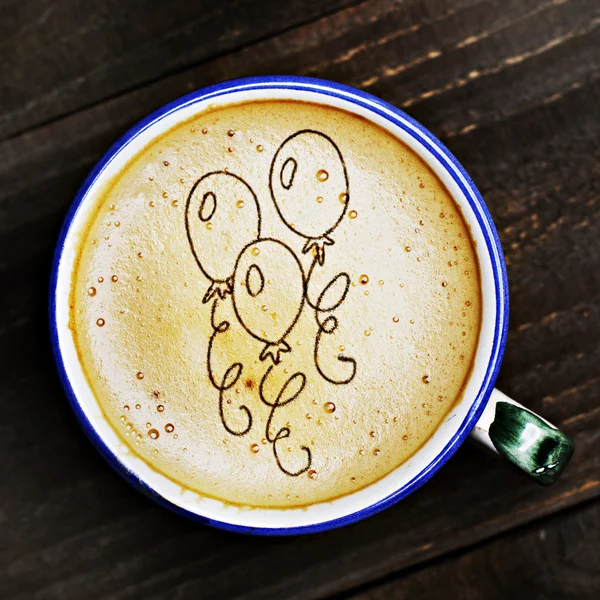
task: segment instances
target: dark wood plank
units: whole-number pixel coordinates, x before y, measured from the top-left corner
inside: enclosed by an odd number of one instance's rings
[[[32,598],[247,597],[317,598],[348,590],[600,495],[600,382],[598,338],[600,331],[600,164],[598,106],[600,98],[599,63],[592,49],[597,45],[597,3],[585,0],[480,2],[476,0],[413,0],[400,5],[390,0],[373,0],[113,99],[0,144],[0,378],[3,388],[0,403],[0,535],[0,597]],[[246,538],[198,527],[151,505],[113,474],[80,433],[59,388],[47,342],[46,295],[49,261],[59,226],[73,194],[94,161],[117,136],[148,111],[186,91],[220,79],[256,73],[304,72],[366,87],[398,105],[420,96],[406,109],[443,138],[473,176],[490,206],[506,251],[511,288],[512,312],[508,349],[498,386],[565,428],[578,444],[576,455],[561,482],[549,489],[540,488],[473,447],[465,447],[429,484],[401,504],[365,522],[327,534],[288,540]],[[424,92],[445,87],[444,91],[424,98]],[[485,75],[468,76],[475,68]]]
[[[24,0],[1,3],[0,12],[0,139],[85,107],[224,53],[315,19],[356,2],[352,0],[290,0],[283,2],[276,0],[238,0],[231,2],[172,0],[168,2],[156,2],[152,0],[108,0],[92,4],[83,0]]]
[[[568,600],[596,600],[600,595],[600,503],[594,502],[582,508],[543,521],[473,550],[414,571],[393,581],[347,597],[356,600],[397,600],[405,598],[416,600],[436,598],[480,600],[526,600],[542,598]]]
[[[588,418],[581,435],[568,426],[580,449],[565,479],[550,491],[538,488],[474,448],[465,448],[433,481],[403,503],[367,521],[332,533],[294,539],[251,539],[195,526],[154,506],[112,474],[78,434],[66,408],[56,404],[26,422],[24,435],[13,434],[11,467],[3,466],[3,477],[10,476],[12,500],[3,500],[3,511],[0,589],[1,597],[134,598],[143,597],[262,598],[315,598],[347,589],[486,538],[491,535],[599,494],[597,454],[599,419]],[[42,380],[39,393],[56,392]],[[34,432],[43,431],[48,438],[41,441]]]

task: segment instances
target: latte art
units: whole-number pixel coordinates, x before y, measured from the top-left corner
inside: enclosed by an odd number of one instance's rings
[[[226,106],[203,113],[171,130],[140,152],[103,192],[80,245],[71,294],[71,328],[84,372],[103,411],[130,450],[183,488],[227,502],[252,506],[297,506],[330,500],[370,485],[407,460],[432,435],[461,394],[470,374],[481,322],[481,293],[477,260],[471,236],[456,203],[427,165],[398,139],[376,125],[350,113],[322,105],[289,101],[265,101]]]
[[[335,244],[329,236],[341,221],[348,204],[348,180],[344,160],[333,140],[318,131],[304,130],[291,135],[276,152],[270,170],[270,191],[280,217],[288,228],[307,240],[301,252],[313,254],[308,276],[304,274],[302,265],[292,249],[280,240],[260,237],[260,209],[255,194],[241,177],[227,171],[207,173],[195,183],[187,203],[186,228],[191,249],[201,270],[212,282],[202,302],[212,302],[210,318],[213,331],[208,342],[207,367],[210,381],[219,394],[219,412],[225,431],[236,436],[248,435],[254,425],[251,410],[244,403],[236,408],[247,416],[247,426],[234,430],[227,422],[224,400],[244,375],[244,363],[234,361],[221,376],[216,376],[212,368],[211,355],[218,336],[228,332],[230,321],[215,322],[216,307],[230,294],[237,319],[248,334],[265,345],[259,356],[260,360],[279,364],[283,354],[293,351],[286,339],[305,307],[313,312],[318,329],[314,343],[314,363],[319,374],[331,384],[349,384],[356,374],[356,360],[340,353],[337,361],[350,364],[350,374],[342,377],[326,374],[319,364],[322,334],[333,335],[339,325],[334,312],[344,300],[349,290],[350,276],[345,272],[338,273],[320,292],[316,301],[309,298],[308,290],[315,265],[325,263],[325,246]],[[291,375],[272,399],[264,391],[273,365],[268,365],[259,383],[259,399],[270,409],[263,438],[271,445],[277,465],[284,474],[296,477],[309,470],[312,464],[312,451],[307,445],[300,448],[306,453],[305,465],[296,471],[285,467],[285,457],[278,448],[292,433],[289,425],[274,431],[271,426],[275,413],[298,398],[306,386],[306,373],[298,371]],[[316,154],[329,170],[322,168],[315,173],[304,167],[308,161],[303,160],[308,152]],[[321,207],[306,211],[305,197],[313,191],[320,193],[316,198]],[[254,199],[257,211],[241,210],[248,205],[243,196]],[[209,264],[211,255],[214,263],[206,270],[203,257],[205,249]],[[255,239],[238,250],[249,233]],[[334,185],[319,185],[329,181],[329,171],[337,173],[331,180]],[[224,248],[215,262],[214,247]],[[209,227],[218,210],[217,227]],[[341,191],[335,184],[341,180],[345,183]],[[232,267],[232,256],[239,252]]]

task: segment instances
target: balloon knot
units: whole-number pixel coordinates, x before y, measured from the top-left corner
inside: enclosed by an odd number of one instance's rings
[[[291,348],[288,343],[283,340],[275,343],[267,343],[263,349],[260,355],[260,360],[263,361],[270,357],[274,364],[279,364],[281,360],[280,354],[290,352]]]
[[[204,304],[210,301],[216,294],[223,301],[228,294],[232,294],[233,290],[233,284],[232,286],[233,279],[229,278],[228,280],[224,281],[213,281],[207,290],[203,298],[203,302]]]
[[[320,238],[314,238],[308,239],[303,248],[302,253],[306,254],[313,248],[318,261],[319,265],[323,265],[325,261],[325,246],[333,245],[335,241],[326,236],[324,236]]]

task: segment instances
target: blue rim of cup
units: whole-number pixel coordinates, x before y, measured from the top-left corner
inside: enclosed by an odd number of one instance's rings
[[[94,167],[83,183],[67,213],[59,237],[51,269],[49,309],[51,342],[61,381],[72,408],[85,433],[103,457],[126,481],[161,505],[178,514],[198,522],[232,532],[271,536],[316,533],[350,524],[375,514],[405,498],[431,478],[450,458],[465,440],[480,417],[491,394],[500,366],[505,347],[508,328],[508,283],[505,262],[498,234],[488,209],[474,183],[454,156],[431,132],[398,108],[370,94],[348,86],[321,79],[296,76],[262,76],[231,80],[194,91],[167,104],[139,122],[114,143]],[[348,101],[370,111],[400,127],[424,146],[434,155],[459,187],[472,208],[484,237],[493,268],[494,290],[497,309],[491,357],[483,382],[461,425],[440,453],[411,480],[393,493],[373,504],[342,517],[303,526],[274,528],[243,526],[209,518],[190,511],[167,500],[122,463],[101,438],[87,418],[76,396],[68,376],[60,349],[56,316],[56,302],[59,266],[65,242],[75,215],[90,189],[113,158],[146,129],[167,116],[189,105],[234,92],[251,90],[295,90],[312,92]]]

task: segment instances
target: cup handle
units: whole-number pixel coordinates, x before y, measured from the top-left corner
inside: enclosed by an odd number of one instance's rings
[[[574,444],[569,438],[546,420],[527,409],[498,390],[494,389],[483,413],[471,433],[472,437],[505,458],[530,475],[542,485],[550,485],[559,477],[569,461],[574,451]]]

